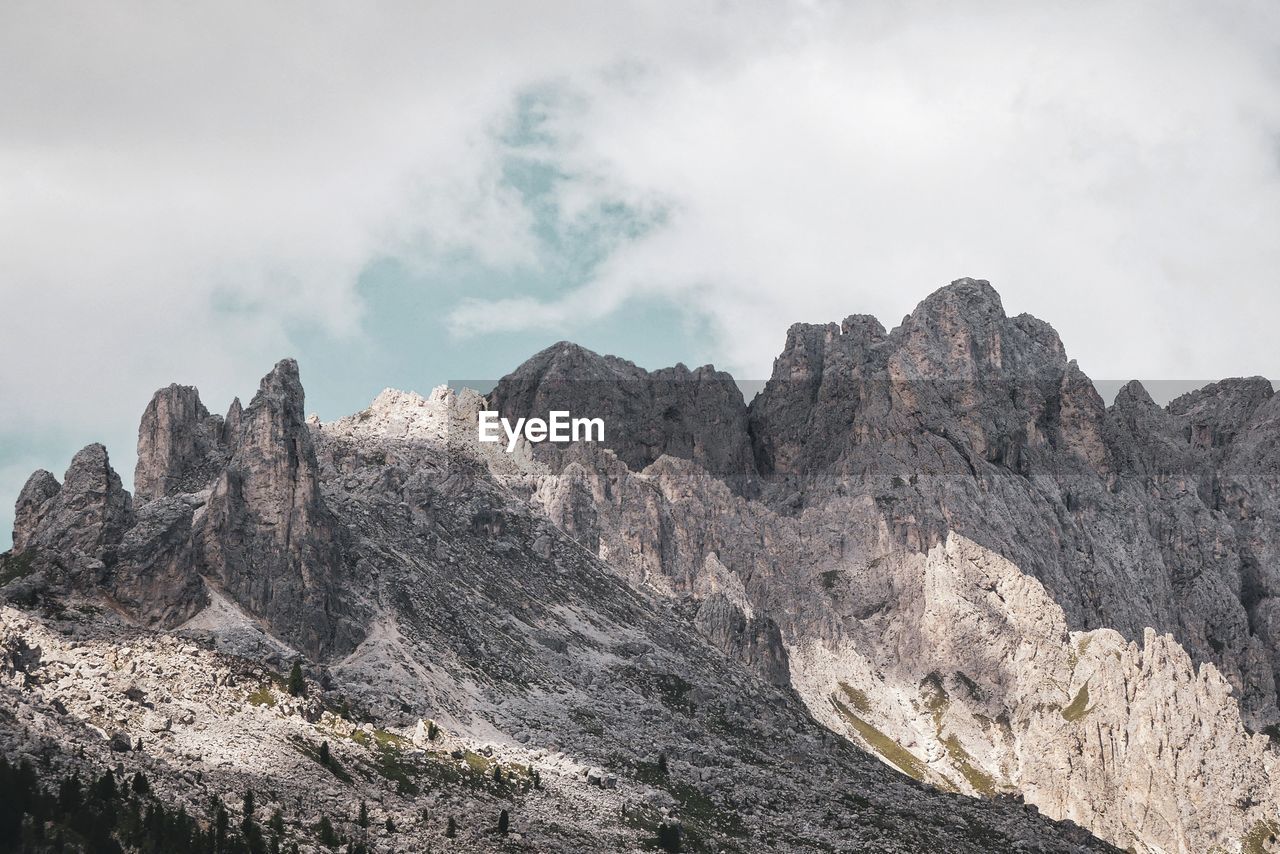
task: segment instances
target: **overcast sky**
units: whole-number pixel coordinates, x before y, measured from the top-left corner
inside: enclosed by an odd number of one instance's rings
[[[548,342],[568,337],[647,365],[713,362],[745,379],[766,377],[789,323],[873,312],[890,328],[926,294],[960,275],[991,279],[1011,313],[1027,311],[1050,321],[1094,379],[1193,379],[1280,372],[1274,328],[1280,291],[1280,6],[1273,2],[851,3],[473,3],[129,4],[10,2],[0,8],[0,547],[7,542],[13,497],[34,467],[61,474],[75,448],[102,439],[128,482],[138,417],[154,389],[174,380],[198,385],[213,411],[250,394],[276,358],[298,356],[312,409],[328,419],[360,407],[386,384],[425,390],[452,378],[496,377]]]

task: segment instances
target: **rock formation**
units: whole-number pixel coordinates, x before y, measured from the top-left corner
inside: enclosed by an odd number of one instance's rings
[[[652,372],[563,342],[535,356],[483,397],[468,391],[382,392],[368,409],[329,424],[305,420],[297,364],[280,361],[248,405],[211,416],[192,387],[161,388],[141,419],[135,505],[98,445],[79,452],[62,481],[37,471],[17,499],[13,552],[0,558],[0,591],[23,611],[0,607],[0,682],[14,717],[0,720],[0,743],[51,768],[145,767],[164,791],[200,812],[218,792],[273,791],[295,837],[310,845],[319,812],[364,795],[391,823],[373,847],[404,850],[431,832],[421,814],[458,810],[462,836],[474,851],[502,845],[478,828],[503,809],[532,851],[656,846],[658,828],[679,826],[691,850],[1048,851],[1114,850],[1082,829],[1137,852],[1268,851],[1280,805],[1279,754],[1268,736],[1280,722],[1280,400],[1260,378],[1219,382],[1160,407],[1134,382],[1108,408],[1047,323],[1008,315],[988,283],[964,278],[930,296],[893,331],[868,316],[791,327],[766,388],[748,404],[729,374],[680,366]],[[607,421],[602,445],[497,447],[475,441],[476,412],[489,405],[513,420],[559,409]],[[306,664],[308,697],[290,697],[277,686],[296,659]]]
[[[551,410],[565,410],[576,416],[604,419],[606,426],[605,445],[632,469],[637,471],[665,454],[694,460],[709,471],[742,486],[748,484],[755,470],[747,433],[746,406],[732,377],[707,365],[691,371],[682,364],[651,373],[617,357],[604,357],[565,341],[540,352],[498,383],[488,398],[494,409],[512,421],[521,417],[546,417]],[[554,453],[554,446],[542,445],[539,449]]]
[[[137,451],[138,457],[134,479],[135,499],[141,502],[177,493],[197,492],[215,478],[228,457],[222,418],[208,414],[195,387],[174,385],[156,391],[140,422]]]
[[[1074,818],[1122,845],[1188,852],[1238,844],[1274,809],[1269,752],[1248,736],[1276,723],[1277,607],[1277,417],[1269,384],[1258,379],[1223,381],[1159,408],[1138,383],[1129,384],[1108,409],[1047,324],[1025,315],[1009,318],[987,282],[960,280],[929,297],[891,333],[871,318],[853,316],[840,325],[793,325],[768,385],[749,405],[748,430],[760,478],[758,498],[742,497],[696,463],[665,457],[639,470],[598,460],[595,451],[574,449],[553,462],[561,473],[539,481],[534,501],[552,520],[610,561],[628,579],[665,594],[702,600],[708,566],[737,578],[754,613],[776,619],[788,652],[792,682],[818,715],[919,779],[980,794],[1015,789],[1054,815]],[[1162,660],[1185,662],[1158,676],[1184,685],[1208,678],[1207,709],[1189,699],[1178,714],[1112,699],[1098,709],[1114,732],[1156,732],[1117,764],[1109,755],[1091,762],[1089,744],[1076,739],[1066,752],[1032,738],[1041,724],[1019,714],[1030,702],[992,674],[1005,666],[993,661],[966,669],[965,647],[991,641],[955,635],[963,625],[941,620],[926,631],[910,603],[921,594],[921,561],[959,537],[1040,587],[1063,620],[1055,665],[1032,666],[1026,680],[1066,681],[1066,633],[1110,630],[1107,643],[1129,668],[1151,643],[1178,651]],[[982,712],[992,724],[954,731],[927,711],[938,696],[964,696],[968,683],[958,673],[1001,701]],[[862,713],[834,681],[809,674],[902,666],[940,648],[952,653],[913,666],[898,679],[853,688],[868,710]],[[1203,778],[1181,777],[1160,763],[1182,752],[1217,756]],[[1197,749],[1178,734],[1215,720]],[[1010,629],[1009,656],[1030,642],[1025,628]],[[1125,812],[1110,805],[1113,798],[1144,806]],[[1059,765],[1028,770],[1031,756]],[[833,709],[833,695],[860,724]],[[1215,752],[1214,742],[1250,746]],[[1051,704],[1071,705],[1058,688]],[[1150,794],[1155,779],[1168,799]]]

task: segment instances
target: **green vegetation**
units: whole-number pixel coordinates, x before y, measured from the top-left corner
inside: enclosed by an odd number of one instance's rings
[[[330,820],[327,815],[322,815],[317,823],[315,830],[317,838],[321,845],[334,850],[339,844],[339,840]]]
[[[374,733],[373,746],[375,756],[373,766],[375,771],[384,778],[396,784],[397,790],[401,795],[417,795],[420,790],[414,779],[419,769],[403,752],[407,741],[399,737],[379,730]]]
[[[327,769],[340,780],[346,783],[352,783],[353,779],[330,752],[328,741],[322,742],[318,747],[302,736],[292,736],[289,741],[301,754],[310,758]]]
[[[869,701],[865,693],[861,690],[853,687],[843,682],[839,682],[838,686],[856,711],[863,714],[869,713],[871,709]]]
[[[306,696],[306,687],[301,668],[300,661],[294,660],[288,679],[287,689],[290,695],[297,697]]]
[[[597,715],[589,709],[583,708],[569,709],[568,716],[584,733],[598,736],[604,734],[604,725]]]
[[[274,707],[276,704],[276,700],[270,684],[264,684],[248,695],[248,702],[252,705],[263,707]]]
[[[1081,720],[1092,710],[1088,705],[1090,700],[1088,681],[1086,681],[1079,690],[1074,698],[1068,706],[1062,709],[1061,714],[1065,720],[1073,722]]]
[[[823,588],[828,592],[833,591],[841,574],[839,570],[829,570],[822,573],[820,577]]]
[[[954,735],[941,739],[952,765],[957,769],[976,792],[985,797],[993,797],[997,791],[995,780],[974,763],[971,756],[963,747]]]
[[[693,686],[681,677],[675,674],[654,674],[653,679],[654,690],[662,703],[670,708],[691,713],[694,711],[694,705],[687,697]]]
[[[634,767],[634,777],[639,781],[667,791],[679,805],[680,815],[684,825],[683,836],[687,849],[693,851],[704,850],[704,838],[714,834],[739,837],[745,834],[740,818],[735,811],[721,807],[695,786],[672,777],[665,765],[665,756],[660,756],[658,762],[639,762]],[[632,810],[625,817],[628,824],[656,835],[662,817],[657,814],[650,815]],[[723,846],[718,844],[712,850],[722,850]]]
[[[265,854],[268,845],[253,820],[246,823],[254,835],[244,836],[231,826],[225,807],[216,798],[212,804],[213,821],[207,824],[188,814],[184,807],[172,808],[156,798],[142,774],[136,774],[128,786],[108,769],[86,786],[77,775],[63,776],[52,791],[42,786],[31,763],[14,764],[0,756],[0,848],[18,851],[155,852],[182,851],[216,851],[228,854]],[[271,851],[281,851],[281,836],[271,838]]]
[[[955,735],[943,736],[943,720],[946,712],[950,707],[950,698],[939,673],[933,672],[924,679],[921,685],[926,707],[932,716],[936,735],[946,751],[951,764],[978,794],[987,797],[993,796],[997,790],[995,780],[978,766]],[[967,687],[973,682],[957,671],[957,676]],[[974,683],[969,691],[976,693],[978,689]]]
[[[664,822],[659,825],[657,832],[657,844],[662,851],[669,852],[678,852],[682,851],[683,829],[679,824]]]
[[[1280,832],[1280,824],[1274,821],[1257,821],[1241,841],[1242,850],[1243,854],[1267,854],[1269,845],[1275,843]]]
[[[371,733],[363,729],[356,728],[350,735],[351,740],[365,747],[374,746],[386,748],[405,749],[411,746],[411,740],[404,737],[380,728],[374,729]]]
[[[872,725],[857,715],[833,695],[831,701],[836,709],[853,728],[867,745],[904,773],[921,782],[927,778],[927,767],[920,759]]]
[[[467,767],[474,773],[481,775],[487,775],[490,771],[492,763],[490,759],[480,754],[467,749],[464,753],[463,760]]]

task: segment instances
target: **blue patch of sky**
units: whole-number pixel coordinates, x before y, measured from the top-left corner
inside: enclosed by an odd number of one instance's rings
[[[575,216],[567,216],[560,203],[563,188],[578,177],[566,172],[556,157],[555,110],[573,107],[563,92],[550,86],[520,95],[511,120],[499,135],[506,152],[500,181],[518,194],[531,219],[538,250],[537,262],[508,269],[489,265],[472,252],[452,252],[423,271],[389,257],[376,260],[365,269],[356,286],[364,311],[361,336],[339,341],[320,329],[292,329],[309,396],[309,407],[326,419],[359,410],[386,385],[423,391],[454,379],[478,384],[501,377],[536,352],[564,338],[653,368],[678,363],[699,364],[709,360],[710,321],[683,304],[663,297],[633,297],[603,319],[569,319],[557,327],[486,333],[459,338],[447,326],[448,313],[464,301],[515,298],[552,299],[588,286],[602,263],[622,244],[641,238],[666,224],[666,211],[658,205],[641,209],[604,195]]]

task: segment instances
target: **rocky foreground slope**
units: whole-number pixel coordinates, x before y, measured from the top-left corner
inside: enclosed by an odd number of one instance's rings
[[[172,850],[431,850],[943,851],[1103,851],[1110,847],[1072,823],[1054,822],[1016,799],[984,800],[938,790],[896,772],[821,724],[790,687],[782,636],[772,618],[742,611],[742,586],[727,567],[698,601],[678,601],[630,584],[597,550],[586,548],[529,503],[534,483],[556,476],[525,447],[512,456],[474,442],[475,413],[485,402],[472,393],[384,394],[367,410],[332,424],[305,421],[297,365],[285,360],[266,376],[251,403],[210,416],[194,389],[174,385],[158,391],[142,418],[135,496],[125,492],[101,445],[77,453],[63,478],[35,473],[19,498],[14,547],[0,565],[5,603],[0,610],[0,742],[7,765],[0,822],[24,850],[142,850],[159,838],[183,838]]]
[[[305,420],[297,365],[279,363],[248,405],[211,416],[192,387],[160,389],[142,417],[134,495],[126,494],[100,445],[84,449],[62,479],[37,471],[18,499],[14,551],[3,557],[4,752],[51,785],[67,773],[145,772],[154,793],[214,829],[253,790],[264,841],[315,849],[339,836],[375,850],[1008,851],[1129,850],[1159,852],[1275,851],[1280,780],[1276,767],[1280,500],[1280,404],[1265,379],[1227,380],[1160,407],[1134,382],[1107,408],[1045,322],[1007,315],[988,283],[963,279],[934,294],[891,332],[869,317],[792,328],[764,391],[748,404],[729,375],[709,368],[650,371],[564,343],[548,349],[499,382],[487,401],[468,391],[384,392],[367,410],[329,424]],[[476,412],[487,406],[515,418],[561,409],[607,420],[604,445],[499,447],[475,442]],[[305,692],[285,678],[295,660],[305,664]],[[49,817],[46,836],[75,830]]]

